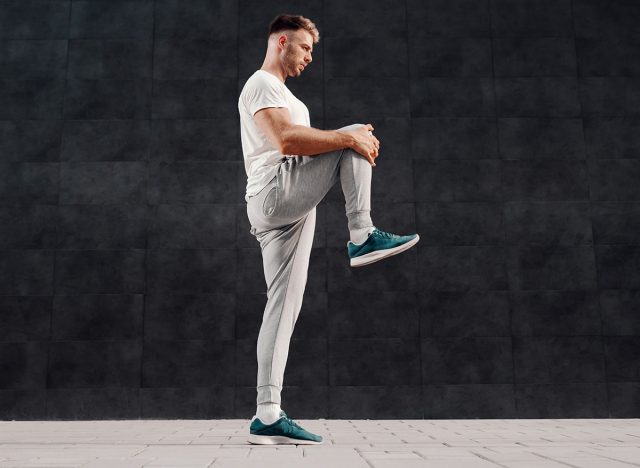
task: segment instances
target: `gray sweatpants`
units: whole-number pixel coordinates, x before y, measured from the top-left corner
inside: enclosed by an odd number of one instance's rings
[[[345,198],[345,208],[349,231],[373,226],[370,214],[371,183],[372,167],[366,158],[353,150],[347,148],[312,156],[293,156],[280,164],[277,174],[269,184],[247,201],[247,211],[252,233],[260,243],[267,291],[267,301],[257,342],[257,404],[270,402],[280,404],[284,373],[292,334],[302,303],[316,222],[316,207],[339,178]],[[364,124],[354,124],[338,130],[351,130]]]

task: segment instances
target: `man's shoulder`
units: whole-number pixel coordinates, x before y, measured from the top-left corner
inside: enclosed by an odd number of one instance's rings
[[[250,96],[255,95],[258,90],[265,89],[273,89],[276,85],[263,73],[257,71],[248,78],[245,83],[240,94],[240,98],[248,94]]]
[[[244,87],[249,87],[278,86],[279,82],[276,77],[272,77],[268,76],[269,74],[260,70],[256,70],[247,80]]]

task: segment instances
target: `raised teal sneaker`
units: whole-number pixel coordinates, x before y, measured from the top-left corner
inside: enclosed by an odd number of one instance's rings
[[[250,426],[250,434],[247,440],[253,444],[264,444],[268,445],[285,444],[323,444],[323,437],[310,433],[304,429],[287,416],[285,412],[281,410],[279,419],[272,424],[266,425],[258,418],[253,419]]]
[[[350,241],[347,244],[351,267],[357,267],[367,265],[383,259],[400,253],[408,249],[417,243],[420,238],[418,234],[403,236],[385,232],[376,228],[369,235],[366,241],[361,244],[355,244]]]

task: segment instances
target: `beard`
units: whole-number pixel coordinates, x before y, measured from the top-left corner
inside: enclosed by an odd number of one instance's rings
[[[288,54],[285,56],[285,60],[287,71],[288,76],[296,76],[303,71],[300,70],[301,60],[297,58],[294,54]]]

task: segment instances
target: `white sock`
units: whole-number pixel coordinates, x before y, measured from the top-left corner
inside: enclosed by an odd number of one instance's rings
[[[272,403],[266,403],[262,404],[258,404],[257,407],[256,417],[260,419],[264,424],[272,424],[280,418],[280,410],[281,412],[280,404]]]
[[[369,235],[376,228],[373,226],[360,229],[356,229],[350,232],[350,241],[355,244],[360,244],[364,243],[367,239]]]

